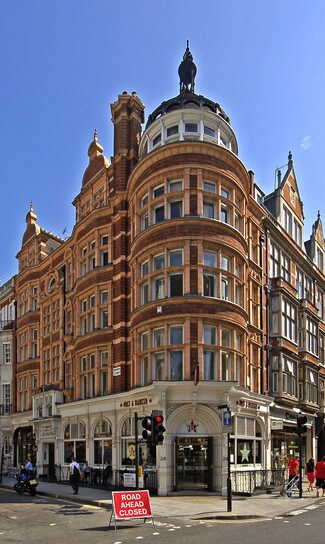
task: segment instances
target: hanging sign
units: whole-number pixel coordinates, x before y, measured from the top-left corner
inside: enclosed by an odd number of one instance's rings
[[[114,522],[123,520],[138,519],[151,518],[154,525],[151,509],[149,491],[145,490],[140,491],[136,490],[137,491],[132,491],[112,492],[112,509],[111,520],[114,515]],[[116,528],[116,522],[115,524],[115,530]]]

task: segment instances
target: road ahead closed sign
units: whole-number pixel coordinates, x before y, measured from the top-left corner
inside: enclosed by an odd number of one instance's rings
[[[152,517],[149,493],[147,489],[142,491],[124,492],[112,492],[112,496],[114,512],[114,516],[116,520]]]

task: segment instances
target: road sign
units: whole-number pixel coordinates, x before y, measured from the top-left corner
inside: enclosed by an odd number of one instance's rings
[[[232,433],[232,418],[231,413],[229,409],[223,411],[223,432]]]
[[[153,519],[151,510],[150,499],[148,490],[140,491],[134,491],[112,492],[112,512],[110,522],[114,516],[115,527],[116,528],[116,520],[123,520],[151,518],[153,523]]]
[[[231,426],[232,422],[232,419],[230,409],[229,411],[228,409],[223,412],[223,425],[226,426]]]

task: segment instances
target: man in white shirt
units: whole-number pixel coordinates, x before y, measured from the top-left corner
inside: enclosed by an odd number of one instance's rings
[[[80,480],[80,467],[78,463],[77,464],[76,459],[73,455],[71,458],[70,469],[70,479],[69,477],[70,484],[74,492],[73,494],[77,496],[79,488]]]

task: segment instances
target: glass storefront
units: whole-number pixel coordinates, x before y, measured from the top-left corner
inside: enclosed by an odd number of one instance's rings
[[[297,427],[288,425],[283,427],[283,430],[279,431],[272,431],[272,446],[271,457],[272,468],[276,469],[279,468],[287,468],[289,459],[294,456],[299,457],[299,438],[295,431]],[[302,465],[304,468],[306,461],[306,437],[302,436]]]

